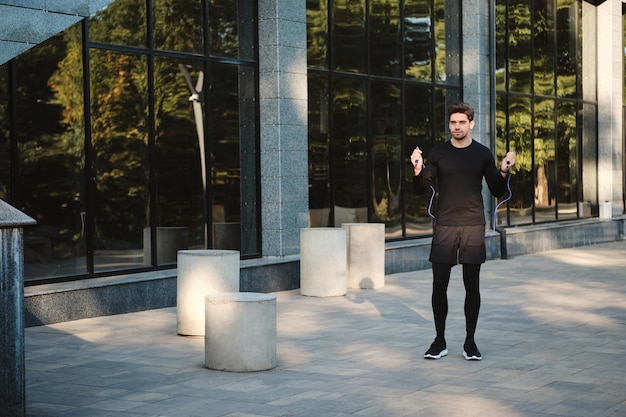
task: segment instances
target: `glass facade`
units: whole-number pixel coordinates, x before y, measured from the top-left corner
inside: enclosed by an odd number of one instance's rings
[[[105,9],[0,67],[0,92],[10,100],[0,102],[0,147],[3,162],[0,166],[0,197],[36,219],[37,225],[25,230],[25,276],[27,284],[173,266],[178,248],[215,248],[240,250],[244,257],[258,256],[260,252],[258,170],[256,151],[258,144],[258,68],[256,48],[256,1],[214,2],[206,0],[164,1],[116,0]]]
[[[0,67],[0,197],[38,221],[24,232],[27,284],[172,268],[178,248],[239,249],[243,257],[261,257],[260,102],[257,1],[165,0],[115,0],[108,7]],[[417,145],[426,153],[448,138],[446,105],[463,97],[462,2],[447,0],[306,0],[308,80],[309,218],[312,227],[335,226],[350,222],[383,222],[388,241],[431,235],[430,196],[414,195],[409,155]],[[497,218],[501,226],[515,226],[590,217],[598,214],[598,119],[595,66],[590,66],[595,42],[596,27],[582,26],[582,0],[495,0],[495,133],[492,145],[499,160],[509,149],[516,152],[511,201],[500,207]]]
[[[412,171],[408,157],[416,145],[428,152],[435,143],[446,140],[445,104],[461,98],[460,61],[460,13],[458,2],[439,0],[373,1],[357,0],[308,0],[307,5],[308,60],[309,70],[309,195],[311,227],[336,226],[351,222],[381,222],[386,225],[386,239],[399,239],[431,232],[432,222],[427,213],[428,198],[417,196],[411,192]]]
[[[516,151],[516,164],[513,169],[512,185],[513,197],[507,206],[502,206],[498,215],[500,224],[509,225],[529,224],[586,217],[598,212],[597,189],[595,183],[596,162],[587,157],[597,149],[597,102],[586,100],[583,91],[583,53],[582,2],[574,0],[537,0],[530,2],[515,0],[496,0],[496,113],[497,159],[501,159],[508,150]],[[595,88],[593,78],[585,83],[589,88]]]
[[[458,3],[426,0],[403,1],[366,1],[317,0],[307,2],[309,69],[310,208],[312,226],[337,226],[344,222],[385,222],[388,240],[431,233],[430,219],[426,214],[429,201],[411,193],[412,172],[406,163],[406,156],[417,144],[427,153],[434,144],[447,138],[445,104],[461,98],[458,53],[461,39]],[[585,156],[596,149],[596,102],[583,95],[582,2],[574,0],[497,0],[496,5],[496,66],[494,76],[497,91],[495,117],[497,159],[501,159],[508,150],[516,151],[517,164],[512,182],[513,200],[501,207],[498,217],[501,225],[520,225],[587,217],[597,212],[597,188],[593,185],[582,186],[582,172],[592,174],[598,167]]]

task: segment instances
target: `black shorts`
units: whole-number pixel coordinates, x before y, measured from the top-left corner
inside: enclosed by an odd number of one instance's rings
[[[430,262],[453,264],[461,263],[476,264],[480,264],[486,262],[485,231],[485,225],[463,226],[445,226],[435,225],[430,256]]]

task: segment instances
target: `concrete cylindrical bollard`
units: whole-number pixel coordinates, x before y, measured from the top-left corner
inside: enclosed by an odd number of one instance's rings
[[[212,293],[239,292],[240,256],[239,251],[229,250],[207,250],[182,250],[178,252],[177,303],[177,334],[191,336],[203,336],[205,331],[205,296]]]
[[[385,277],[385,225],[382,223],[345,223],[341,225],[347,232],[347,254],[348,276],[348,288],[353,289],[374,289],[384,287]]]
[[[322,297],[327,296],[341,296],[347,293],[347,261],[346,230],[342,228],[320,227],[322,228],[305,228],[300,230],[300,248],[301,252],[300,263],[300,291],[302,295]]]
[[[206,306],[205,327],[205,366],[210,369],[235,372],[249,372],[266,370],[276,367],[276,296],[268,294],[241,292],[243,293],[228,293],[210,294],[205,297]]]

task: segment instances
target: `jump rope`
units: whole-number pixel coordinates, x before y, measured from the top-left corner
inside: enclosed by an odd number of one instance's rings
[[[511,179],[512,175],[509,173],[506,179],[506,185],[508,193],[508,196],[495,206],[493,217],[493,229],[495,232],[497,225],[497,212],[500,207],[505,203],[509,201],[512,197],[512,192],[510,184]],[[436,192],[433,185],[430,185],[431,195],[427,211],[429,215],[433,220],[433,227],[436,223],[436,217],[432,213],[432,207],[434,199]],[[423,163],[421,168],[425,168],[425,164]],[[419,151],[419,146],[414,149]],[[509,165],[509,161],[507,161],[507,168]]]

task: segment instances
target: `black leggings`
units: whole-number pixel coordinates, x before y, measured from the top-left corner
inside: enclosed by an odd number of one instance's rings
[[[438,263],[432,262],[433,276],[432,306],[434,317],[437,338],[445,339],[445,326],[448,310],[447,290],[450,278],[452,264]],[[479,279],[481,264],[463,264],[463,278],[466,294],[464,308],[466,323],[466,341],[473,341],[479,314],[481,300],[479,286]]]

